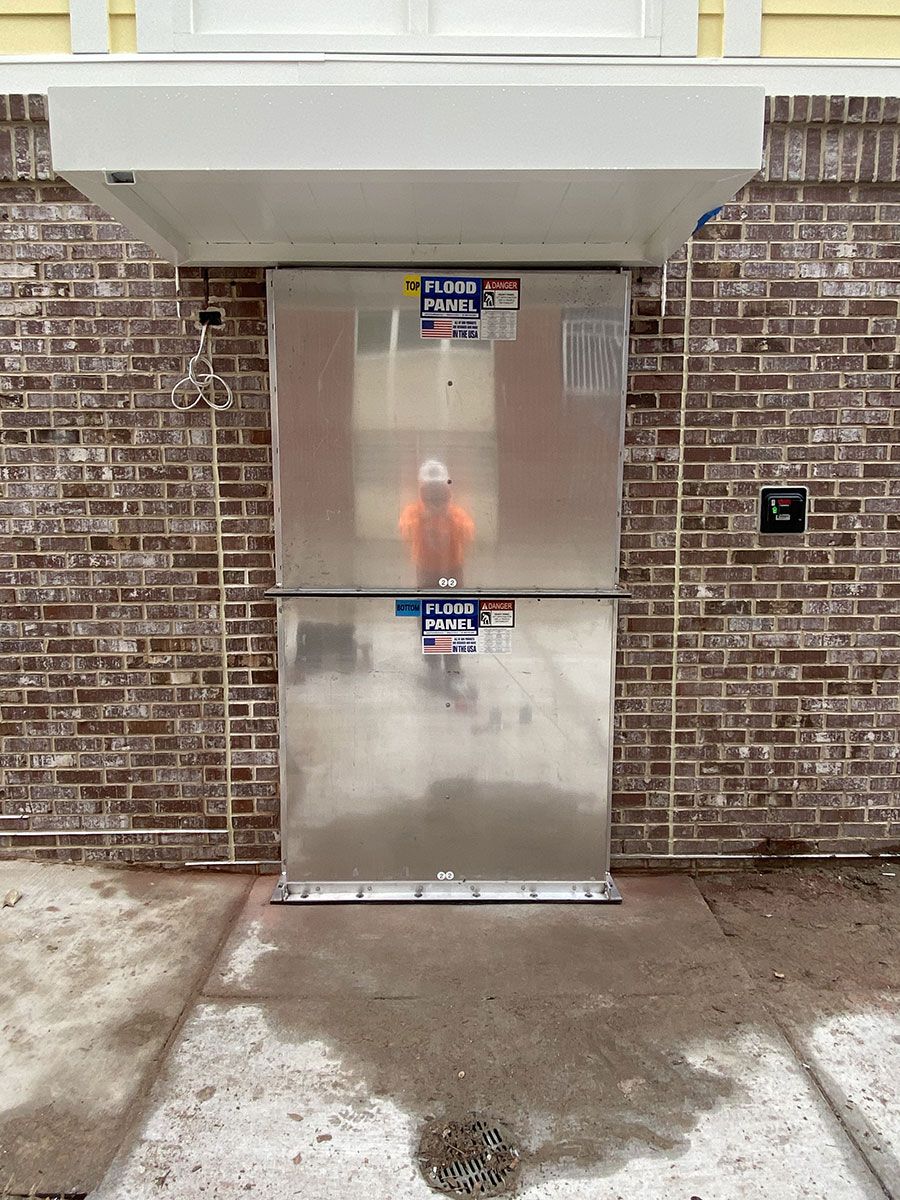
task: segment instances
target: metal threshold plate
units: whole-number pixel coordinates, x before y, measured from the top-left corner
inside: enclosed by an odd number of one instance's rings
[[[611,877],[607,875],[604,879],[584,881],[542,881],[538,882],[454,880],[446,881],[326,881],[294,882],[282,878],[274,889],[270,902],[298,904],[377,901],[400,902],[534,902],[621,903],[622,897]]]

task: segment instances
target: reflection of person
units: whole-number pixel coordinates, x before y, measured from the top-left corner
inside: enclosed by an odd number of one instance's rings
[[[409,546],[411,556],[416,568],[418,587],[436,586],[440,579],[451,577],[461,583],[466,549],[475,536],[474,523],[466,510],[452,501],[450,482],[446,465],[436,460],[428,460],[422,464],[418,474],[419,499],[407,505],[400,514],[399,531]]]

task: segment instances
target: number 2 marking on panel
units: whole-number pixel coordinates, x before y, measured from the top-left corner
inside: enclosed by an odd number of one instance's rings
[[[454,871],[439,871],[437,874],[437,880],[454,880]]]
[[[444,587],[457,587],[457,580],[452,577],[448,578],[443,576],[439,581],[439,586]]]

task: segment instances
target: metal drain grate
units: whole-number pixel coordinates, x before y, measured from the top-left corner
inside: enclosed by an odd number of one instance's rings
[[[474,1113],[462,1120],[430,1121],[423,1131],[418,1152],[419,1167],[425,1180],[433,1190],[453,1195],[473,1197],[491,1197],[509,1192],[515,1184],[520,1163],[520,1155],[506,1129],[488,1116]]]

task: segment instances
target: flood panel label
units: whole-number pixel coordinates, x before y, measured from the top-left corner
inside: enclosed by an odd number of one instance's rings
[[[479,318],[481,311],[482,279],[467,277],[435,276],[422,276],[420,287],[420,316],[424,318],[438,316],[453,316]]]
[[[517,315],[520,304],[520,278],[440,276],[407,276],[404,283],[404,295],[418,296],[420,309],[420,333],[423,338],[459,340],[515,340],[517,335]]]
[[[422,651],[426,654],[441,654],[510,653],[512,649],[512,630],[515,624],[515,599],[483,599],[454,596],[426,598],[421,601],[421,621]],[[397,599],[396,606],[409,602]]]
[[[433,635],[454,634],[478,635],[479,604],[477,598],[454,597],[444,597],[426,598],[422,600],[421,629],[423,638]]]

